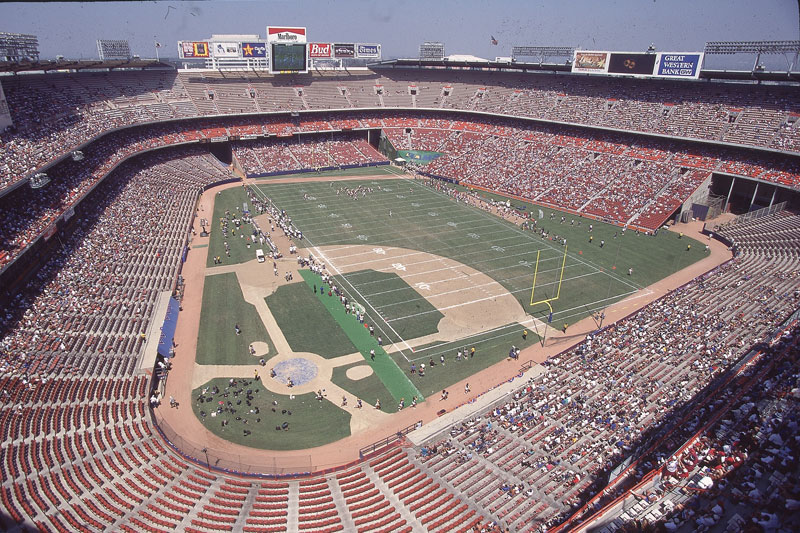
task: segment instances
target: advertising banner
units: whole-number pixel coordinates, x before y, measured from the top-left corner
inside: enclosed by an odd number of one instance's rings
[[[337,43],[333,45],[334,53],[334,57],[339,58],[355,58],[355,44]]]
[[[356,58],[381,58],[381,44],[362,44],[360,43],[356,45]]]
[[[265,58],[267,54],[266,53],[267,47],[265,43],[261,42],[248,42],[244,43],[241,43],[241,52],[243,58]]]
[[[608,70],[608,58],[609,52],[599,51],[575,51],[573,59],[572,72],[588,73],[593,74],[605,74]]]
[[[218,58],[237,58],[241,57],[240,54],[239,43],[235,42],[213,42],[213,57]]]
[[[309,57],[314,58],[332,58],[332,45],[329,43],[311,43],[308,45],[309,53]]]
[[[608,64],[608,73],[614,74],[638,75],[643,76],[652,76],[655,68],[656,54],[638,53],[625,53],[611,52]]]
[[[210,57],[209,42],[179,42],[179,58],[206,58]]]
[[[700,67],[702,65],[703,53],[680,53],[664,52],[658,54],[656,76],[663,77],[690,78],[696,79],[699,77]]]
[[[306,43],[306,27],[277,27],[267,26],[267,41],[271,43],[273,42],[290,43]]]

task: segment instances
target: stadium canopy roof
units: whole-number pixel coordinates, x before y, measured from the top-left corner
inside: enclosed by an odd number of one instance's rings
[[[129,59],[111,60],[88,59],[72,60],[66,59],[35,61],[9,62],[0,62],[0,73],[10,73],[40,71],[71,71],[107,69],[107,70],[120,69],[174,68],[176,68],[168,62],[152,59],[142,59],[133,57]]]

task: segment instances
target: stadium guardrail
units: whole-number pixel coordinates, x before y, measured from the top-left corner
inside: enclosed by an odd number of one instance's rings
[[[424,421],[420,420],[408,426],[385,438],[363,447],[359,450],[359,458],[362,459],[375,454],[383,450],[392,444],[402,439],[406,435],[422,426],[423,422]]]

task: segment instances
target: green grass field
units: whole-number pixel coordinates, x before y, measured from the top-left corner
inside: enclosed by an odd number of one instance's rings
[[[258,359],[249,354],[249,344],[256,341],[267,342],[270,350],[268,357],[275,355],[274,346],[254,306],[245,301],[236,275],[232,273],[209,276],[205,278],[196,360],[197,364],[257,364]],[[235,331],[236,323],[241,328],[241,334],[237,335]]]
[[[571,216],[564,214],[567,222],[559,224],[562,213],[543,208],[544,218],[536,222],[550,232],[548,240],[475,207],[455,202],[447,195],[429,188],[421,181],[400,179],[368,182],[310,182],[299,184],[263,184],[259,189],[289,213],[306,238],[299,245],[312,249],[316,246],[331,246],[342,249],[351,244],[400,247],[433,253],[453,259],[485,273],[500,283],[514,295],[527,312],[539,318],[548,319],[549,310],[546,305],[531,307],[530,302],[534,268],[539,254],[537,297],[555,295],[564,249],[560,240],[567,239],[568,248],[560,299],[553,303],[553,323],[560,327],[565,323],[571,324],[706,256],[703,244],[667,231],[651,236],[638,235],[604,223],[578,219],[570,226]],[[422,296],[397,293],[394,302],[378,297],[366,278],[357,271],[343,276],[342,287],[357,299],[366,300],[383,318],[382,332],[404,330],[410,339],[420,335],[427,322],[407,323],[412,318],[400,311],[400,307],[426,301]],[[339,187],[366,185],[373,187],[373,192],[358,200],[336,193]],[[303,193],[314,196],[314,202],[303,200]],[[633,275],[628,276],[628,268],[633,268]],[[591,222],[594,231],[587,232]],[[687,244],[694,244],[688,252]]]
[[[450,388],[452,384],[456,383],[507,358],[511,346],[523,349],[536,343],[540,338],[528,327],[527,339],[523,339],[521,332],[527,328],[517,324],[512,324],[504,328],[469,337],[457,346],[452,343],[434,343],[416,348],[413,354],[409,354],[409,358],[419,367],[419,363],[426,363],[425,376],[421,377],[417,374],[411,376],[412,382],[429,401],[438,399],[437,395],[444,389]],[[402,354],[396,353],[391,355],[409,376],[410,364]],[[474,357],[464,357],[460,360],[455,359],[460,348],[465,354],[473,345],[476,349]],[[445,356],[445,365],[441,364],[440,356]],[[463,393],[463,391],[450,391],[454,393]],[[520,367],[525,360],[519,360]],[[431,359],[435,365],[430,367]]]
[[[334,368],[332,374],[331,381],[351,394],[362,399],[365,405],[374,405],[376,400],[380,398],[382,410],[386,412],[391,412],[396,408],[397,402],[375,373],[365,378],[357,380],[352,380],[346,376],[347,369],[364,364],[364,362],[360,362]],[[410,405],[410,396],[407,400],[407,405]]]
[[[531,306],[531,290],[538,257],[536,300],[554,297],[563,271],[560,299],[553,301],[553,328],[571,324],[706,256],[703,243],[666,231],[650,237],[552,210],[526,204],[548,239],[428,187],[425,181],[401,180],[277,183],[272,179],[261,180],[256,188],[289,214],[306,238],[296,244],[320,258],[316,247],[328,245],[327,271],[337,273],[336,260],[347,261],[350,245],[397,247],[444,256],[484,273],[507,288],[528,314],[547,321],[550,310],[546,304]],[[535,326],[514,322],[451,342],[433,342],[411,348],[406,342],[434,333],[444,315],[403,278],[392,268],[369,268],[369,257],[361,258],[365,266],[333,277],[351,301],[366,307],[366,321],[377,329],[373,337],[337,299],[312,289],[322,287],[320,277],[301,269],[302,282],[282,287],[265,300],[293,350],[316,353],[329,358],[360,351],[364,361],[333,369],[332,382],[371,405],[380,397],[384,412],[393,412],[402,396],[409,405],[412,395],[435,402],[443,388],[457,397],[464,391],[451,389],[452,385],[508,357],[511,345],[524,348],[540,341]],[[193,392],[193,411],[211,431],[228,440],[253,447],[277,450],[298,450],[329,443],[348,436],[350,415],[338,407],[339,398],[317,401],[312,393],[295,397],[270,393],[253,381],[251,407],[232,406],[237,412],[210,417],[219,399],[198,404],[199,388]],[[197,360],[201,364],[255,364],[248,352],[249,343],[261,339],[275,349],[253,306],[244,301],[235,274],[206,276]],[[212,255],[223,255],[223,265],[250,261],[256,253],[238,237],[229,239],[231,258],[225,257],[219,219],[227,210],[234,214],[246,199],[243,189],[225,189],[217,198],[209,248],[209,266],[213,266]],[[422,272],[414,271],[421,283],[429,273],[453,270],[451,280],[460,279],[459,268],[421,259]],[[294,176],[353,176],[398,172],[384,167]],[[357,200],[336,192],[341,187],[371,186],[374,191]],[[375,372],[362,380],[348,379],[347,368],[367,363]],[[456,351],[476,346],[476,357],[455,361]],[[409,374],[410,362],[427,364],[425,377]],[[210,381],[222,389],[229,383],[226,377]],[[274,430],[286,421],[290,424],[290,431]],[[236,322],[243,330],[239,337],[232,329]],[[413,254],[398,261],[414,264]],[[563,239],[567,239],[568,253],[564,259]],[[222,416],[228,416],[229,426],[221,426]],[[383,348],[377,344],[378,334],[384,338]],[[259,416],[248,411],[258,405]],[[272,401],[280,403],[273,414]],[[374,349],[375,361],[368,355]]]
[[[288,396],[271,393],[257,380],[239,380],[236,386],[229,388],[229,378],[214,378],[192,392],[192,411],[211,432],[229,441],[255,448],[274,450],[301,450],[335,442],[350,435],[350,414],[326,399],[318,401],[313,393],[295,396],[292,400]],[[212,417],[211,413],[216,412],[220,401],[230,402],[235,412],[224,411]],[[202,402],[197,401],[205,387],[209,389]],[[288,423],[288,430],[276,430],[276,426],[281,426]],[[210,394],[214,385],[221,391],[216,395]],[[252,401],[247,399],[248,388],[251,392]],[[223,420],[229,423],[225,426],[221,425]],[[258,413],[249,412],[258,408]],[[245,430],[250,431],[250,435],[245,435]],[[241,391],[235,396],[234,391]],[[278,402],[277,407],[272,401]]]
[[[236,187],[219,191],[215,197],[213,218],[208,219],[210,225],[206,228],[210,233],[207,267],[214,267],[214,257],[220,256],[222,265],[238,264],[256,259],[255,251],[258,246],[247,247],[247,238],[253,231],[252,224],[242,223],[239,229],[229,220],[241,217],[243,204],[248,201],[244,189],[240,187]],[[228,235],[224,236],[220,221],[220,219],[228,217]],[[226,254],[224,243],[227,242],[230,248],[230,257]]]
[[[304,282],[279,287],[277,291],[265,299],[269,308],[292,350],[298,352],[311,352],[326,358],[338,357],[358,351],[342,329],[338,325],[325,307]]]

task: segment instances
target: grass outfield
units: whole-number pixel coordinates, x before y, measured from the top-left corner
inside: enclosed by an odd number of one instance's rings
[[[559,327],[565,323],[571,324],[706,256],[702,243],[664,231],[653,237],[627,232],[623,235],[618,227],[594,221],[592,234],[588,232],[589,221],[577,219],[575,225],[570,225],[571,216],[566,214],[566,224],[559,224],[561,213],[543,208],[544,218],[537,223],[550,231],[550,239],[544,239],[532,231],[526,231],[478,208],[453,201],[447,194],[431,189],[421,181],[400,179],[368,182],[309,182],[301,184],[263,184],[258,188],[289,213],[306,238],[300,245],[307,246],[362,244],[381,246],[394,246],[438,254],[458,261],[485,273],[500,283],[514,295],[526,311],[540,318],[547,318],[547,305],[532,307],[530,301],[535,262],[540,251],[538,294],[553,297],[564,251],[561,240],[566,237],[569,251],[566,261],[560,299],[554,303],[553,323]],[[403,327],[404,316],[396,311],[397,305],[375,305],[386,321],[396,330]],[[356,201],[344,194],[336,194],[338,187],[373,186],[373,192]],[[347,273],[343,287],[350,293],[360,292],[372,303],[369,289],[360,285],[358,277]],[[316,199],[312,202],[303,200],[301,188]],[[628,268],[633,268],[633,276],[627,276]]]
[[[228,222],[228,236],[223,235],[220,219],[226,217],[226,212],[230,213],[231,218],[237,218],[241,216],[243,203],[248,202],[244,189],[240,186],[220,191],[215,196],[213,217],[209,219],[209,225],[207,229],[210,233],[207,267],[214,267],[214,257],[221,257],[222,265],[240,264],[256,259],[255,252],[257,246],[246,247],[247,238],[252,232],[253,228],[252,224],[242,224],[238,231],[232,222]],[[224,243],[228,242],[230,249],[230,258],[226,255]]]
[[[214,378],[192,392],[192,411],[209,431],[228,441],[255,448],[274,450],[302,450],[334,442],[350,435],[350,414],[327,400],[317,401],[313,393],[295,396],[293,400],[288,396],[270,392],[257,380],[238,380],[237,385],[226,390],[229,385],[229,378]],[[220,401],[231,403],[235,413],[226,411],[210,416],[219,406]],[[218,387],[219,395],[206,394],[202,403],[197,400],[206,386],[211,391],[214,386]],[[285,423],[289,424],[288,431],[275,429]],[[251,392],[250,406],[246,405],[248,388]],[[222,420],[228,420],[228,426],[222,426]],[[251,431],[251,435],[244,435],[245,430]],[[278,401],[278,406],[273,405],[273,401]],[[250,413],[257,408],[259,413]],[[241,391],[235,396],[234,391]]]
[[[311,352],[328,359],[349,354],[358,351],[319,299],[305,283],[300,282],[278,287],[276,292],[266,298],[266,302],[277,323],[293,351],[298,352]]]
[[[364,176],[388,174],[391,175],[396,175],[396,170],[394,170],[388,165],[382,165],[384,166],[355,168],[344,170],[331,170],[320,172],[312,172],[288,174],[274,176],[255,178],[256,182],[276,180],[277,179],[294,179],[311,178],[330,177],[353,176]]]
[[[392,395],[383,384],[377,374],[374,373],[367,377],[357,380],[352,380],[346,376],[347,369],[366,364],[364,362],[360,362],[333,368],[331,381],[351,394],[362,399],[365,406],[369,405],[374,406],[376,399],[380,399],[382,410],[386,412],[392,412],[398,402],[394,399]],[[410,405],[411,397],[408,397],[406,405]]]
[[[415,348],[414,354],[406,354],[418,366],[424,362],[426,366],[425,377],[410,374],[410,365],[404,356],[398,353],[391,355],[411,379],[416,386],[429,400],[438,401],[437,395],[444,389],[450,388],[454,384],[508,357],[511,346],[523,349],[538,342],[539,338],[531,328],[527,328],[527,340],[522,338],[522,333],[526,328],[518,324],[512,324],[507,327],[473,336],[466,339],[455,347],[452,343],[435,343]],[[473,345],[476,349],[475,356],[456,360],[458,350],[463,348],[463,352],[467,352]],[[441,364],[440,356],[445,356],[445,365]],[[435,364],[432,368],[430,365],[432,359]],[[450,391],[458,394],[464,391]],[[554,335],[562,336],[560,332]],[[520,359],[520,366],[524,363]],[[551,333],[547,337],[555,334]]]
[[[257,364],[258,359],[249,354],[250,343],[258,341],[265,342],[269,345],[269,356],[275,355],[275,348],[254,306],[245,301],[237,278],[234,273],[225,273],[205,277],[196,359],[197,364]],[[234,330],[237,323],[242,333],[238,336]]]

